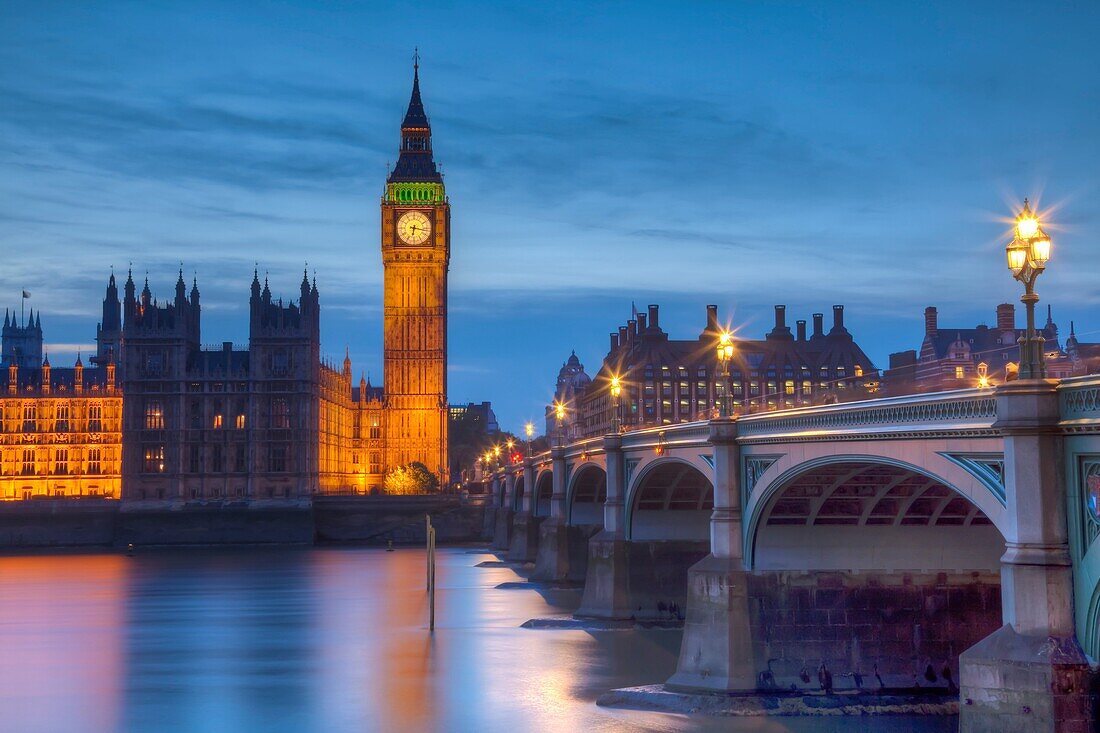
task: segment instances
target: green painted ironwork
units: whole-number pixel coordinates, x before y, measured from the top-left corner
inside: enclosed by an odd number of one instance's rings
[[[427,182],[395,182],[386,184],[386,203],[432,204],[445,202],[446,197],[443,183]]]

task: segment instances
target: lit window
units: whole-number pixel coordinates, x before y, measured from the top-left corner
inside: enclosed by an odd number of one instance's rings
[[[35,475],[35,453],[34,449],[23,449],[22,454],[22,461],[21,474],[27,476],[31,476]]]
[[[856,365],[854,369],[854,373],[856,377],[862,377],[863,375],[863,369],[861,365]]]
[[[23,432],[33,432],[37,430],[37,412],[36,405],[32,403],[24,404],[23,411]]]
[[[965,378],[965,368],[962,366],[956,366],[955,369],[955,378],[960,380]]]
[[[99,405],[90,405],[88,412],[88,430],[94,432],[102,431],[102,407]]]
[[[146,429],[164,429],[164,417],[162,405],[159,400],[147,400],[145,407],[144,425]]]
[[[67,475],[69,471],[68,449],[57,449],[55,453],[55,475]]]
[[[237,414],[235,422],[236,429],[241,430],[245,428],[246,420],[244,414]]]
[[[784,390],[786,395],[795,395],[795,385],[793,381],[789,380],[784,382]]]
[[[70,408],[68,404],[63,403],[58,405],[57,410],[55,427],[55,431],[60,432],[66,432],[69,430],[70,412]]]
[[[221,429],[223,426],[223,415],[219,414],[215,414],[213,421],[213,429]]]
[[[147,446],[144,450],[144,456],[143,471],[146,473],[165,473],[165,449],[163,445],[157,445],[155,446]]]
[[[88,461],[87,472],[88,474],[97,475],[103,473],[101,467],[101,449],[97,448],[90,448],[88,452]]]

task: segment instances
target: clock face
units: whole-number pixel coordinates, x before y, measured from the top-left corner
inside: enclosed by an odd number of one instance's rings
[[[402,242],[411,245],[419,245],[427,240],[431,232],[431,224],[428,218],[424,213],[417,211],[410,211],[401,215],[397,222],[397,233]]]

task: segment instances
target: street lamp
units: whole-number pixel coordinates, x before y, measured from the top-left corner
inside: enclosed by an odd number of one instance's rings
[[[535,430],[534,426],[532,422],[527,422],[525,425],[525,432],[527,443],[527,456],[532,457],[531,443]]]
[[[563,423],[565,415],[565,405],[559,401],[555,401],[554,407],[559,445],[564,445],[565,439],[563,428]]]
[[[721,368],[720,375],[722,382],[724,393],[719,403],[719,418],[727,418],[732,416],[732,396],[730,386],[730,363],[733,357],[734,349],[732,334],[728,331],[723,331],[719,336],[717,348],[717,358]]]
[[[622,389],[620,377],[616,376],[612,376],[610,383],[610,392],[612,399],[612,418],[611,425],[613,434],[619,434],[621,431],[621,407],[620,398]]]
[[[514,453],[513,451],[515,443],[514,438],[508,438],[506,443],[508,450],[508,459],[510,463],[513,462]]]
[[[1043,359],[1043,338],[1037,334],[1035,326],[1035,305],[1040,300],[1034,290],[1035,280],[1044,270],[1050,258],[1052,245],[1050,237],[1043,231],[1038,217],[1031,209],[1029,203],[1025,198],[1024,206],[1016,218],[1014,237],[1006,247],[1007,264],[1015,279],[1025,284],[1025,293],[1020,299],[1026,306],[1027,326],[1025,336],[1020,339],[1020,358],[1019,379],[1045,379],[1045,367]]]

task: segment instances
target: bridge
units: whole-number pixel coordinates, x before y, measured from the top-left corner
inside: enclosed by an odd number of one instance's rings
[[[678,670],[664,685],[673,691],[743,693],[763,690],[933,688],[959,693],[962,731],[1086,730],[1091,659],[1100,658],[1100,377],[1061,380],[1021,380],[995,388],[872,400],[649,428],[561,445],[492,475],[493,508],[486,530],[510,560],[534,563],[531,580],[584,581],[584,594],[577,616],[610,619],[685,618]]]

